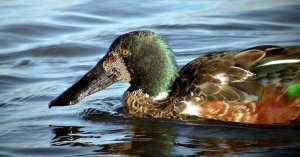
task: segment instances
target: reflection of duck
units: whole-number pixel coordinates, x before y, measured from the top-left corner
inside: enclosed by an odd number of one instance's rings
[[[175,138],[172,133],[172,125],[164,123],[164,125],[170,126],[166,128],[160,126],[160,123],[154,122],[132,121],[134,124],[130,125],[130,130],[127,125],[121,124],[117,127],[113,126],[109,129],[105,127],[96,127],[102,124],[95,126],[87,126],[83,127],[73,126],[51,126],[54,137],[50,143],[53,146],[67,146],[82,147],[83,153],[85,148],[88,150],[92,149],[95,154],[105,154],[109,153],[113,155],[116,154],[134,155],[159,156],[169,156],[172,150],[173,141]],[[104,119],[106,125],[107,127],[107,122],[112,122],[111,119]]]
[[[231,125],[222,125],[222,123],[214,122],[195,123],[192,125],[185,123],[178,123],[178,121],[155,121],[148,119],[134,119],[124,122],[120,122],[110,121],[115,117],[106,118],[101,121],[95,122],[91,125],[81,126],[51,126],[52,132],[54,136],[50,143],[51,146],[61,147],[60,151],[65,153],[66,156],[71,156],[75,154],[90,155],[105,155],[154,156],[182,156],[193,155],[214,156],[239,155],[248,152],[255,156],[284,154],[287,156],[293,155],[299,151],[297,148],[300,138],[298,133],[299,129],[293,128],[280,128],[274,127],[250,128]],[[113,123],[114,126],[108,125]]]
[[[124,103],[126,108],[129,113],[137,117],[174,118],[182,119],[187,115],[197,116],[202,118],[245,123],[258,124],[287,124],[299,117],[300,113],[300,47],[259,46],[238,52],[216,53],[207,54],[194,60],[186,65],[178,72],[173,52],[165,40],[159,35],[149,31],[134,31],[120,36],[113,42],[105,56],[98,62],[96,66],[83,76],[79,81],[50,103],[49,107],[75,104],[86,96],[101,90],[115,82],[120,81],[125,81],[130,83],[131,85],[124,95]]]

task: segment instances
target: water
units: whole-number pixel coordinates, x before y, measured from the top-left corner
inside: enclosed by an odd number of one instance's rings
[[[300,154],[300,140],[299,127],[259,127],[237,126],[216,122],[185,122],[170,120],[148,119],[136,119],[116,111],[121,105],[121,94],[130,86],[125,83],[116,83],[105,90],[89,97],[75,106],[48,109],[47,103],[77,80],[95,64],[105,53],[111,42],[119,35],[125,32],[140,29],[149,29],[165,36],[176,53],[176,59],[180,67],[204,52],[211,51],[242,49],[262,44],[291,45],[300,45],[300,2],[295,0],[239,1],[147,1],[105,1],[87,0],[77,1],[71,0],[65,1],[55,0],[35,1],[1,0],[0,6],[0,156],[95,156],[106,156],[110,155],[119,156],[133,155],[150,156],[182,156],[193,155],[198,156],[295,156]]]

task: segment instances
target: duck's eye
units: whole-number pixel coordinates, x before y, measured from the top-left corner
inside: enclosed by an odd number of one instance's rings
[[[121,50],[121,56],[123,57],[127,57],[129,55],[129,51],[127,50]]]

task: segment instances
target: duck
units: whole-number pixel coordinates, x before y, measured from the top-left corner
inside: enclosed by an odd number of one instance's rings
[[[79,80],[49,103],[49,108],[56,106],[63,106],[72,105],[77,103],[87,96],[102,90],[116,82],[127,82],[131,85],[125,92],[123,96],[124,111],[131,116],[139,118],[151,118],[174,119],[185,120],[189,117],[196,117],[200,119],[249,124],[269,125],[280,124],[290,124],[299,121],[300,113],[300,46],[288,46],[262,45],[237,51],[226,51],[206,53],[188,63],[179,70],[175,60],[175,54],[163,36],[148,30],[137,30],[120,35],[113,41],[104,57],[90,70]]]

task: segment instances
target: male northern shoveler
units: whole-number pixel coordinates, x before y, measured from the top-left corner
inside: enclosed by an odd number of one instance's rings
[[[288,124],[300,117],[300,47],[259,46],[236,52],[211,53],[200,57],[185,65],[179,72],[174,57],[174,53],[163,37],[150,31],[133,31],[120,36],[114,41],[108,50],[107,54],[86,74],[76,83],[55,99],[50,102],[49,107],[56,106],[73,105],[85,97],[103,89],[115,82],[120,81],[130,82],[131,86],[125,93],[123,99],[126,111],[130,114],[137,117],[172,118],[184,119],[187,115],[196,116],[207,119],[254,124]]]

